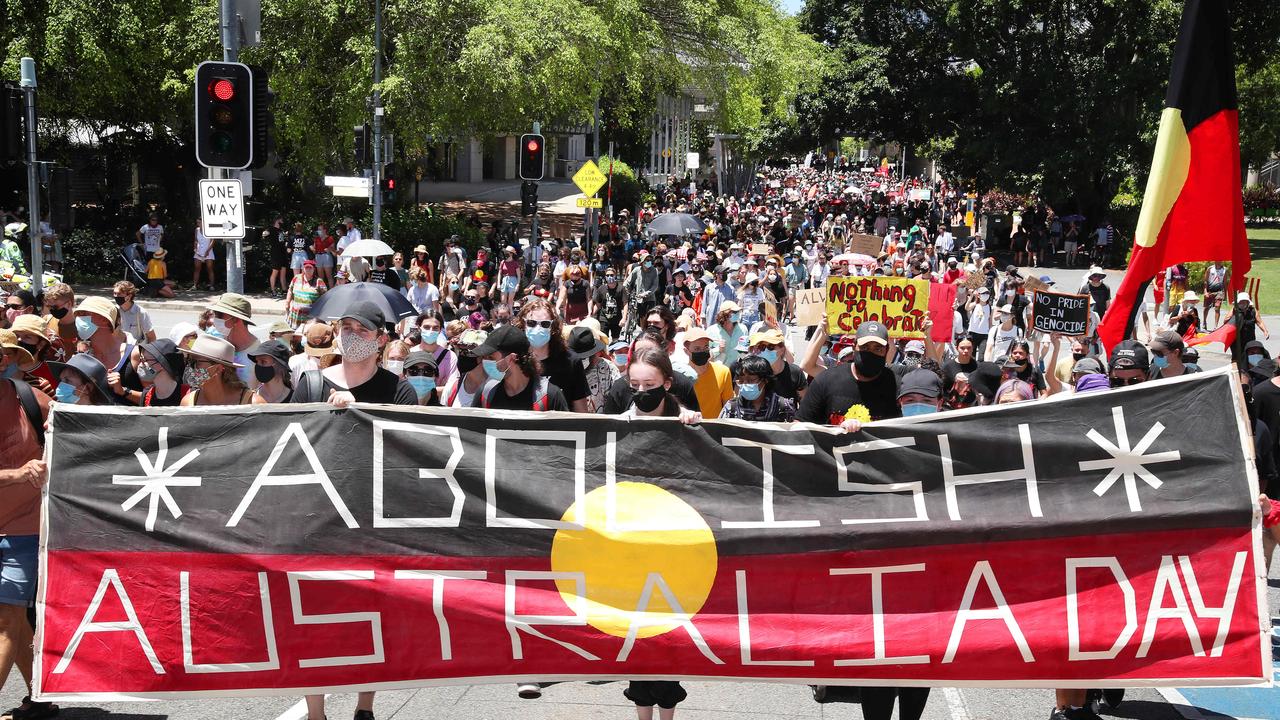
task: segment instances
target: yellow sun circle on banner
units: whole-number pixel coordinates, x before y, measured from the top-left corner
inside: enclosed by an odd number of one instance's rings
[[[621,481],[615,485],[612,523],[609,516],[610,499],[607,486],[592,490],[565,512],[562,521],[582,525],[583,530],[557,530],[550,554],[552,571],[583,574],[583,599],[578,598],[579,586],[575,579],[557,579],[557,589],[571,609],[584,605],[588,625],[612,636],[626,637],[634,618],[642,623],[635,635],[640,638],[657,636],[678,627],[676,622],[648,625],[643,623],[660,620],[659,615],[674,612],[661,584],[653,583],[644,613],[635,613],[651,573],[657,573],[685,615],[692,617],[704,606],[717,572],[718,556],[712,531],[698,512],[679,497],[653,484]]]

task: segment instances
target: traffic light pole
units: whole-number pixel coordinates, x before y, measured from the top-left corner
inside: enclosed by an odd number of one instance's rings
[[[372,92],[373,118],[373,176],[372,181],[373,203],[373,219],[372,238],[381,240],[383,162],[382,131],[383,108],[381,104],[380,85],[382,78],[382,17],[381,0],[375,0],[375,46],[373,88]]]
[[[20,62],[21,70],[21,84],[25,101],[25,122],[28,188],[28,233],[31,246],[33,291],[38,292],[43,288],[42,276],[43,268],[43,247],[39,229],[39,171],[37,161],[37,117],[35,101],[36,86],[35,63],[31,57],[23,57]]]
[[[239,34],[236,22],[235,0],[220,0],[220,25],[224,62],[238,62],[239,42]],[[243,242],[241,238],[232,239],[227,251],[226,270],[228,292],[243,294],[244,290],[243,255]],[[209,179],[222,179],[231,177],[233,172],[218,168],[209,168]]]

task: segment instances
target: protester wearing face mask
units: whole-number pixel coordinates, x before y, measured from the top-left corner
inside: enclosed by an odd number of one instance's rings
[[[113,299],[119,309],[119,328],[136,342],[150,342],[155,340],[156,336],[150,316],[147,311],[136,303],[137,288],[131,283],[127,281],[116,282],[113,288]]]
[[[900,409],[896,401],[898,385],[896,376],[885,367],[888,350],[888,331],[880,322],[871,321],[860,324],[857,330],[854,361],[847,365],[839,365],[817,376],[804,395],[797,414],[797,420],[819,424],[836,425],[847,431],[856,432],[867,418],[872,421],[900,416]]]
[[[117,397],[108,386],[106,368],[94,357],[86,352],[73,355],[66,363],[50,363],[51,368],[57,375],[59,382],[54,399],[61,403],[82,405],[103,406],[117,404]]]
[[[903,417],[908,417],[939,412],[943,408],[944,396],[942,380],[934,371],[917,368],[905,374],[902,379],[897,398]]]
[[[122,365],[124,347],[115,333],[118,327],[118,308],[113,302],[97,297],[87,297],[81,301],[75,312],[76,331],[81,342],[87,344],[87,351],[106,367],[114,369]]]
[[[747,334],[746,326],[741,322],[741,309],[735,301],[729,300],[722,303],[719,312],[716,316],[716,323],[710,330],[715,346],[719,352],[714,358],[726,366],[730,366],[738,359],[740,342]]]
[[[17,289],[5,298],[4,313],[2,319],[3,323],[0,327],[9,328],[18,317],[25,315],[33,315],[37,313],[37,300],[34,294],[27,290]]]
[[[190,387],[180,382],[185,374],[186,362],[184,356],[173,342],[167,339],[162,339],[141,345],[139,349],[141,360],[137,368],[138,376],[146,387],[142,394],[139,404],[145,407],[178,406]]]
[[[604,405],[606,393],[622,373],[606,353],[608,338],[583,322],[584,324],[569,329],[566,343],[571,361],[580,363],[584,369],[590,393],[589,397],[591,412],[595,412]]]
[[[421,351],[414,351],[409,353],[404,362],[404,378],[413,388],[417,396],[419,405],[437,407],[441,406],[438,383],[439,377],[439,369],[433,356],[429,353]]]
[[[28,385],[33,391],[37,390],[50,399],[54,398],[56,392],[53,385],[42,377],[35,376],[23,370],[36,364],[28,350],[19,342],[17,336],[12,330],[0,329],[0,377],[0,381],[10,380]]]
[[[561,390],[545,377],[539,375],[536,362],[531,352],[530,340],[523,329],[515,325],[495,329],[473,352],[479,358],[489,381],[481,392],[476,395],[473,406],[483,408],[538,411],[569,411],[569,406]]]
[[[250,349],[247,354],[250,361],[254,363],[253,371],[258,384],[254,392],[256,396],[266,403],[289,403],[293,393],[288,365],[292,353],[282,340],[267,340]]]
[[[238,375],[243,384],[249,385],[253,383],[251,363],[246,354],[247,350],[258,343],[258,339],[248,328],[253,324],[251,303],[245,296],[234,293],[225,293],[207,308],[213,313],[211,333],[228,341],[235,349],[234,360]]]
[[[1187,367],[1183,361],[1184,342],[1182,338],[1172,331],[1163,331],[1156,334],[1155,338],[1151,341],[1149,349],[1152,369],[1151,379],[1157,379],[1175,377],[1196,372],[1198,370]]]
[[[677,399],[670,391],[674,375],[669,358],[661,349],[646,348],[633,356],[627,370],[626,378],[632,391],[631,406],[620,415],[624,417],[678,417],[684,424],[693,424],[701,421],[702,417],[699,412],[682,407]]]
[[[709,417],[719,417],[721,407],[735,396],[732,375],[728,367],[711,359],[711,335],[701,328],[692,327],[683,333],[683,348],[689,360],[689,367],[695,372],[694,391],[697,396],[700,409]]]
[[[603,280],[594,293],[588,309],[588,314],[599,322],[603,331],[613,338],[618,336],[624,321],[625,313],[625,296],[624,291],[618,280],[618,276],[616,270],[609,268],[603,272]]]
[[[447,378],[440,397],[442,405],[452,407],[471,407],[475,397],[484,386],[488,379],[480,360],[474,353],[475,348],[484,343],[489,334],[481,330],[465,330],[454,344],[456,358],[456,372]]]
[[[561,319],[550,302],[541,298],[532,298],[523,305],[514,326],[524,332],[529,342],[531,354],[537,364],[538,373],[561,391],[573,412],[591,413],[589,402],[590,391],[582,365],[571,361],[563,339]]]
[[[780,330],[770,329],[754,333],[749,338],[750,352],[763,358],[769,363],[774,374],[774,391],[781,396],[798,403],[802,400],[808,385],[808,377],[799,367],[785,359],[787,352],[785,344],[785,338]]]
[[[47,289],[44,294],[46,311],[48,312],[46,337],[59,339],[56,351],[64,357],[68,356],[74,349],[78,340],[74,312],[76,301],[73,289],[65,283],[58,283]],[[50,357],[51,360],[56,360],[60,357]]]
[[[191,349],[181,350],[186,360],[183,382],[192,389],[181,399],[181,406],[193,406],[261,404],[267,402],[252,393],[236,373],[238,369],[234,348],[227,340],[202,334],[192,345]]]
[[[345,407],[354,402],[381,403],[411,405],[417,404],[418,398],[411,385],[391,371],[379,366],[379,355],[388,341],[385,316],[377,305],[369,301],[358,301],[350,304],[344,312],[339,323],[338,344],[341,351],[341,361],[322,370],[305,372],[294,390],[293,403],[326,402],[336,407]]]
[[[775,377],[773,369],[765,359],[757,355],[743,355],[732,365],[732,382],[735,395],[724,404],[718,416],[722,419],[734,419],[759,422],[790,422],[796,419],[797,408],[794,401],[780,396],[774,391]]]
[[[51,397],[56,386],[56,376],[48,366],[48,361],[53,360],[52,342],[45,334],[46,324],[40,317],[32,315],[24,315],[17,318],[11,327],[17,345],[27,352],[30,359],[21,365],[18,369],[32,387],[40,390]]]

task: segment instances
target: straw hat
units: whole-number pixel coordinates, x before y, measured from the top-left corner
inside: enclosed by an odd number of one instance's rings
[[[234,361],[236,351],[234,346],[226,340],[206,334],[200,334],[195,340],[190,349],[178,348],[186,356],[214,362],[227,366],[241,369],[244,365]]]
[[[8,349],[16,351],[18,355],[18,364],[21,366],[31,364],[35,360],[26,349],[18,343],[17,336],[12,330],[6,329],[0,329],[0,348]]]

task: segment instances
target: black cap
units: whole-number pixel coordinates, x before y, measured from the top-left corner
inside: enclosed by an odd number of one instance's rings
[[[261,342],[249,349],[246,354],[249,359],[254,360],[259,357],[263,356],[267,356],[271,357],[284,366],[288,368],[290,359],[293,354],[288,346],[280,339],[273,339]]]
[[[594,356],[607,347],[595,335],[593,330],[588,327],[574,327],[570,333],[568,343],[569,356],[570,360],[575,361]]]
[[[377,304],[367,300],[362,300],[352,303],[343,313],[339,319],[354,319],[367,329],[374,330],[382,329],[386,322],[384,314]]]
[[[888,333],[886,328],[880,323],[876,321],[868,321],[860,324],[857,330],[856,335],[857,345],[861,345],[864,339],[878,340],[882,345],[888,345]]]
[[[942,382],[936,373],[926,369],[916,369],[906,374],[902,379],[898,395],[899,399],[909,394],[918,394],[932,398],[941,397],[943,392]]]
[[[155,358],[165,372],[172,378],[181,381],[185,368],[185,360],[183,354],[179,352],[175,343],[168,339],[159,339],[154,342],[141,344],[140,349]]]
[[[504,355],[510,354],[523,355],[529,353],[530,345],[524,330],[512,325],[503,325],[490,333],[484,343],[474,349],[473,353],[474,357],[483,357],[498,352]]]
[[[411,351],[402,364],[405,369],[421,365],[429,366],[434,372],[438,373],[438,363],[433,353],[422,351]]]
[[[1110,370],[1141,370],[1145,371],[1149,369],[1149,355],[1146,347],[1135,340],[1125,340],[1117,345],[1110,356]]]

